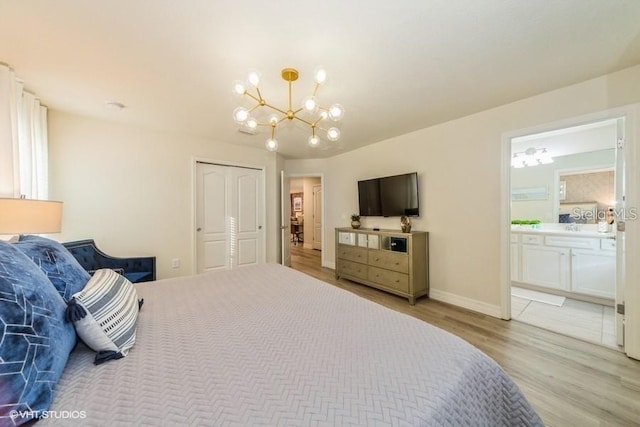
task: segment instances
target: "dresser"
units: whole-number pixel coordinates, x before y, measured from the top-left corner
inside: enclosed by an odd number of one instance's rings
[[[335,228],[336,252],[336,278],[344,278],[385,291],[408,298],[410,304],[414,305],[417,298],[428,294],[429,288],[428,265],[428,232],[415,231],[408,233],[392,230],[357,229],[347,228]]]

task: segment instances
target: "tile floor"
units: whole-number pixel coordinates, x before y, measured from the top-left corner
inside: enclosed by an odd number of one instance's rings
[[[556,332],[591,342],[618,349],[615,337],[615,329],[614,308],[597,304],[567,298],[562,306],[556,306],[519,297],[512,296],[512,318],[516,320]]]

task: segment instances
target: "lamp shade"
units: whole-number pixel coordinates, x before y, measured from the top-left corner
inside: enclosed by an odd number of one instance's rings
[[[50,201],[26,199],[16,199],[0,198],[0,234],[22,234],[31,233],[35,234],[46,233],[57,233],[61,231],[62,208],[63,203],[58,201]]]

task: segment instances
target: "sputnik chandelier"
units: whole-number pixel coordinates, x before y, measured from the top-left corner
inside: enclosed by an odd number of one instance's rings
[[[270,151],[277,151],[278,143],[276,139],[276,127],[286,120],[292,121],[296,120],[309,126],[311,133],[308,139],[308,144],[312,147],[316,147],[320,142],[318,131],[326,132],[326,138],[330,141],[337,141],[340,136],[340,130],[334,126],[326,128],[321,126],[330,121],[337,122],[341,120],[344,114],[344,108],[338,104],[334,104],[329,107],[321,106],[316,99],[321,85],[326,81],[327,75],[324,69],[317,69],[315,73],[315,87],[313,93],[302,100],[302,107],[294,110],[292,103],[292,83],[298,79],[299,75],[298,70],[291,68],[284,68],[281,72],[281,76],[288,84],[288,108],[280,108],[268,102],[261,93],[259,86],[261,75],[257,72],[250,72],[246,83],[239,81],[234,82],[233,90],[237,95],[250,98],[256,104],[249,108],[237,107],[233,113],[234,120],[241,125],[250,133],[254,132],[259,126],[269,126],[271,130],[271,136],[266,142],[266,148]],[[301,116],[302,112],[306,112],[305,116]],[[272,114],[263,114],[270,111]],[[254,90],[253,94],[250,89]]]

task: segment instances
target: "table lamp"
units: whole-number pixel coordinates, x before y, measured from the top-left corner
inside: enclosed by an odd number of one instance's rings
[[[0,234],[17,234],[19,235],[28,233],[33,234],[59,233],[61,230],[62,207],[63,203],[59,201],[53,201],[26,199],[22,199],[0,198]]]

